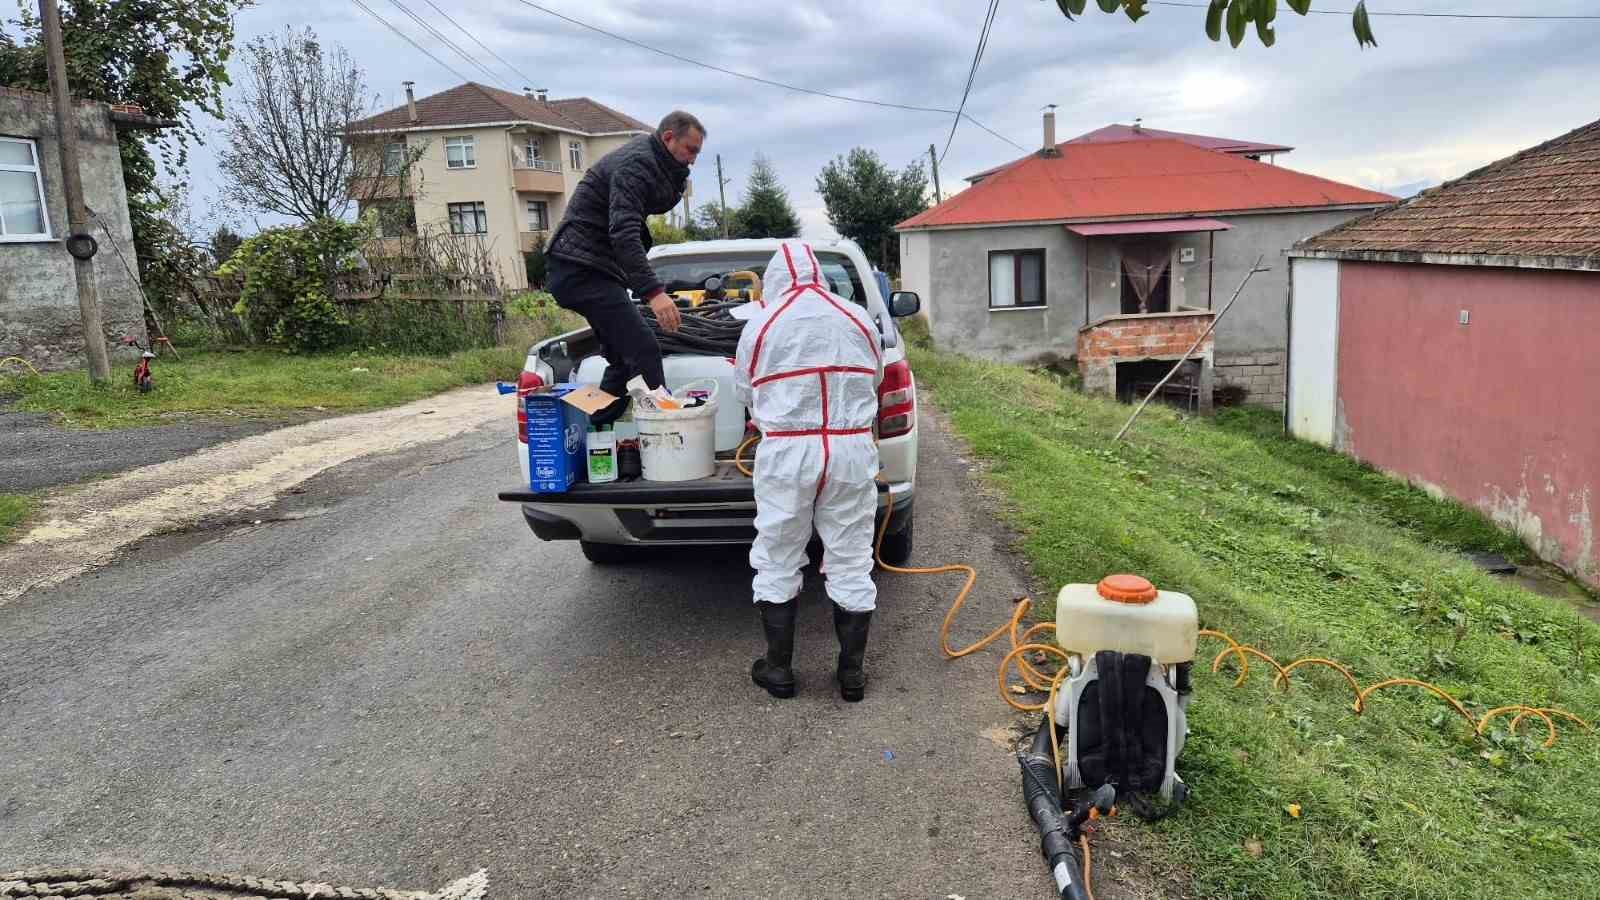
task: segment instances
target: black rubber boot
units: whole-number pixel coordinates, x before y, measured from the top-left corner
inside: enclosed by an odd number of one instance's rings
[[[757,601],[756,606],[760,613],[767,646],[766,654],[754,661],[751,670],[751,678],[772,696],[781,700],[796,696],[796,682],[791,666],[794,642],[797,600],[792,600],[786,603],[778,604]]]
[[[839,684],[841,697],[848,702],[858,702],[863,699],[866,680],[863,663],[872,612],[848,612],[836,604],[833,607],[833,617],[840,648],[836,678]]]

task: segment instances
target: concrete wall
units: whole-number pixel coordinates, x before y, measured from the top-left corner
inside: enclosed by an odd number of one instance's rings
[[[74,266],[62,240],[68,232],[68,218],[61,177],[59,147],[52,103],[46,95],[0,88],[0,136],[35,139],[41,168],[51,233],[48,239],[26,242],[0,241],[0,358],[15,355],[26,359],[41,370],[79,367],[85,363]],[[81,175],[88,207],[106,221],[111,237],[92,219],[92,233],[101,247],[94,260],[105,335],[110,345],[127,333],[145,340],[143,308],[136,275],[131,275],[111,246],[113,240],[127,258],[127,266],[138,272],[116,135],[106,105],[82,103],[75,110],[80,136]]]
[[[901,290],[916,292],[922,300],[922,314],[932,327],[935,313],[929,301],[931,290],[931,261],[930,252],[931,238],[929,232],[908,232],[900,235]]]
[[[1216,373],[1219,385],[1232,385],[1247,390],[1246,402],[1281,409],[1286,391],[1285,352],[1288,346],[1287,305],[1289,266],[1285,251],[1294,244],[1364,214],[1359,209],[1224,217],[1233,229],[1216,233],[1212,290],[1212,303],[1218,309],[1228,302],[1259,253],[1266,253],[1262,263],[1272,271],[1256,274],[1217,330]]]
[[[927,231],[927,291],[920,291],[936,343],[943,348],[1009,362],[1031,362],[1054,357],[1064,360],[1074,355],[1078,330],[1083,323],[1085,241],[1058,225]],[[990,250],[1045,249],[1045,306],[990,311],[989,307],[988,254]]]
[[[955,351],[1013,362],[1025,362],[1072,355],[1079,327],[1121,312],[1121,237],[1079,238],[1059,224],[907,232],[902,235],[902,252],[918,253],[917,236],[928,241],[926,291],[921,291],[937,343]],[[1284,252],[1295,243],[1361,214],[1361,210],[1220,216],[1233,227],[1212,237],[1204,232],[1147,236],[1170,246],[1172,262],[1171,305],[1221,309],[1260,253],[1273,271],[1257,274],[1214,334],[1217,385],[1235,385],[1248,391],[1247,401],[1280,408],[1284,398],[1288,272]],[[1042,309],[992,311],[988,310],[987,252],[991,250],[1045,248],[1047,305]],[[1193,263],[1180,262],[1183,248],[1194,250]]]
[[[1595,413],[1600,384],[1595,335],[1600,334],[1600,274],[1474,267],[1341,262],[1339,276],[1336,447],[1361,459],[1478,508],[1517,533],[1543,558],[1556,562],[1590,584],[1600,587],[1600,562],[1595,541],[1595,518],[1600,509],[1600,420]]]

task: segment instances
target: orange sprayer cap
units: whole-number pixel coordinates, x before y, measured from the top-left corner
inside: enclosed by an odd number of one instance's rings
[[[1130,574],[1115,574],[1106,577],[1098,583],[1097,590],[1100,596],[1108,600],[1125,603],[1146,604],[1157,598],[1157,590],[1151,582],[1141,576]]]

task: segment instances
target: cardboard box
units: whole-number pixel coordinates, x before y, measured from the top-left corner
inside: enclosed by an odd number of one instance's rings
[[[530,490],[539,493],[563,493],[583,479],[586,468],[586,439],[590,414],[609,405],[616,398],[592,386],[563,383],[528,394],[523,400],[526,413],[530,479]]]

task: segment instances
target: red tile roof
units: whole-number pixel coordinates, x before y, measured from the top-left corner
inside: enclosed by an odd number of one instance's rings
[[[1290,152],[1294,149],[1289,146],[1178,132],[1117,124],[1112,124],[1081,135],[1063,143],[1115,143],[1137,140],[1176,140],[1211,150],[1242,155],[1258,155]],[[967,181],[974,182],[1027,158],[1026,157],[965,177]]]
[[[896,227],[900,229],[1070,220],[1075,221],[1347,206],[1386,205],[1395,197],[1173,140],[1141,140],[1116,143],[1066,143],[1059,145],[1060,156],[1046,157],[1036,154],[1004,169]]]
[[[1342,254],[1436,254],[1584,260],[1600,265],[1600,124],[1599,120],[1540,145],[1495,162],[1391,208],[1352,221],[1299,244],[1294,249]]]
[[[563,99],[544,101],[472,82],[416,100],[418,121],[410,122],[407,106],[402,105],[354,123],[348,129],[353,132],[401,130],[413,128],[431,128],[507,122],[524,122],[582,134],[594,134],[654,130],[646,124],[588,98]]]

